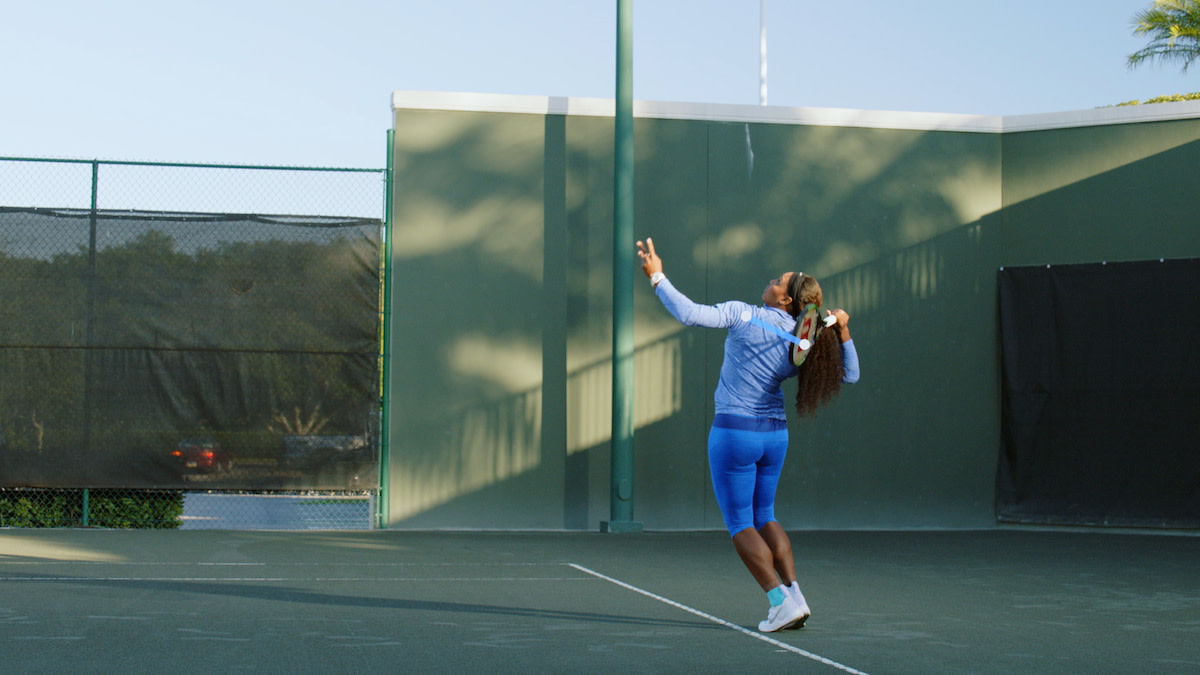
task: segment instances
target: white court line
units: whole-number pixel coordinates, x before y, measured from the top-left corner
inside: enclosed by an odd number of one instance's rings
[[[574,563],[566,563],[571,567],[585,573],[677,608],[720,625],[740,632],[783,649],[846,672],[858,675],[867,675],[866,673],[788,644],[774,639],[756,631],[752,631],[728,621],[703,612],[597,572]]]

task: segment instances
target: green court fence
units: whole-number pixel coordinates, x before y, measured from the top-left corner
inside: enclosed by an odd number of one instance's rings
[[[0,526],[192,527],[344,527],[345,514],[362,513],[362,524],[375,522],[379,484],[381,292],[386,170],[161,163],[0,157]]]

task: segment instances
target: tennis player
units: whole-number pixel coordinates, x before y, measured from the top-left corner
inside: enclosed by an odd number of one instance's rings
[[[816,278],[797,272],[786,272],[768,283],[763,292],[761,307],[735,301],[703,306],[690,300],[665,278],[662,262],[650,238],[636,243],[644,272],[665,308],[683,325],[728,329],[723,360],[715,395],[714,418],[708,440],[709,463],[715,495],[734,546],[742,561],[767,595],[770,606],[766,619],[757,626],[762,633],[802,626],[812,613],[799,587],[790,539],[774,515],[775,495],[789,442],[781,383],[790,377],[799,377],[795,407],[800,416],[810,415],[839,392],[842,383],[854,383],[860,378],[857,353],[848,328],[849,315],[841,309],[827,310],[829,328],[817,333],[800,366],[794,365],[790,340],[799,317],[812,305],[821,307],[822,293]]]

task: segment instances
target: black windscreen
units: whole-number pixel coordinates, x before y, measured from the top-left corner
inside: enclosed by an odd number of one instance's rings
[[[0,208],[0,486],[79,487],[345,488],[375,485],[377,468],[380,220],[331,217]]]
[[[1177,260],[1005,268],[998,273],[1003,381],[1002,445],[997,480],[997,513],[1000,521],[1100,525],[1172,527],[1200,527],[1200,260]]]

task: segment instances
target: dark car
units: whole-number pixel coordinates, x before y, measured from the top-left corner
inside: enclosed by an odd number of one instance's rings
[[[190,438],[180,441],[176,448],[171,452],[171,456],[178,461],[180,466],[185,472],[208,473],[229,471],[232,467],[232,460],[229,454],[218,442],[211,438]]]

